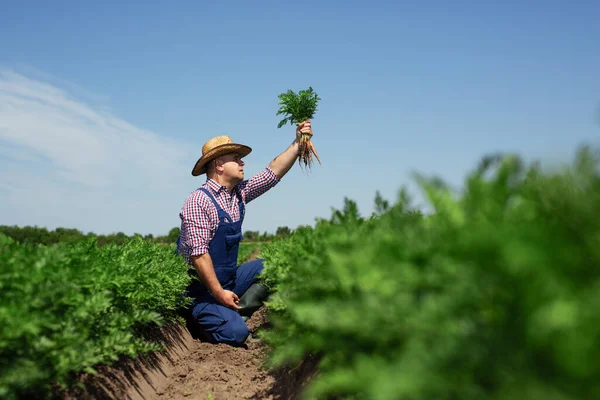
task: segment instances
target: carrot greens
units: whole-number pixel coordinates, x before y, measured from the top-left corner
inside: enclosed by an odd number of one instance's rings
[[[280,107],[276,115],[284,115],[285,117],[278,124],[278,129],[289,123],[298,126],[304,122],[313,118],[317,110],[318,103],[320,99],[311,86],[306,90],[301,90],[297,93],[291,90],[278,95]],[[310,134],[301,134],[300,141],[300,150],[298,160],[300,165],[311,167],[313,162],[313,154],[321,165],[320,159],[312,142]]]

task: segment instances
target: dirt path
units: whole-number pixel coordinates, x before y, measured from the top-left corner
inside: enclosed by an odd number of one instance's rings
[[[262,368],[266,355],[266,347],[260,343],[249,343],[246,348],[236,348],[222,344],[212,344],[198,340],[191,347],[189,353],[174,364],[165,383],[157,388],[154,400],[198,400],[250,399],[273,400],[294,399],[298,398],[302,388],[314,373],[316,363],[311,360],[293,371],[283,369],[278,371],[270,372]],[[266,314],[263,307],[247,322],[251,332],[255,332],[267,323]]]
[[[200,399],[245,399],[258,398],[256,394],[267,392],[274,383],[275,379],[262,369],[262,362],[264,358],[264,346],[259,343],[249,343],[246,348],[237,348],[222,344],[213,344],[196,340],[191,347],[188,355],[177,361],[169,373],[169,377],[162,387],[157,388],[157,395],[153,399],[185,400]],[[260,310],[247,323],[253,332],[262,324],[260,320],[264,318],[264,311]]]

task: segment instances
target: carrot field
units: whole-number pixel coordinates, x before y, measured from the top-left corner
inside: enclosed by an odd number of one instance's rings
[[[568,166],[546,170],[515,157],[486,158],[465,177],[463,191],[453,191],[438,177],[415,177],[433,212],[425,214],[412,205],[410,194],[403,188],[393,201],[374,194],[375,213],[361,213],[356,203],[346,197],[343,208],[309,226],[298,228],[288,238],[258,245],[241,243],[239,262],[257,253],[266,263],[261,279],[273,292],[267,304],[269,323],[257,332],[265,342],[267,368],[292,370],[306,359],[317,360],[318,372],[302,394],[307,398],[442,400],[510,399],[583,400],[600,398],[600,323],[598,319],[600,276],[600,177],[597,153],[583,147]],[[93,239],[50,246],[23,245],[0,235],[0,290],[0,397],[14,399],[48,395],[58,383],[68,386],[76,373],[114,362],[122,355],[133,357],[157,348],[144,339],[143,330],[167,323],[181,323],[176,312],[187,304],[181,294],[188,282],[187,265],[169,248],[134,238],[123,245],[97,246]]]
[[[309,355],[318,357],[320,373],[305,392],[308,398],[447,400],[503,399],[508,400],[579,400],[600,398],[600,323],[598,318],[600,279],[600,179],[597,153],[583,147],[568,168],[544,169],[535,164],[527,165],[517,157],[486,157],[465,179],[463,192],[455,193],[438,178],[417,177],[417,182],[435,212],[425,215],[412,206],[407,191],[400,191],[397,201],[387,201],[376,195],[376,213],[362,217],[355,203],[347,198],[343,209],[309,227],[298,229],[290,239],[266,246],[261,252],[266,264],[263,279],[275,292],[269,302],[271,329],[261,334],[273,348],[269,358],[270,366],[296,365]]]

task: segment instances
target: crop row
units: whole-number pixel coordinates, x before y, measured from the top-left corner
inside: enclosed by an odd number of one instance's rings
[[[50,246],[20,242],[0,233],[0,290],[3,294],[0,298],[0,398],[25,398],[33,396],[40,398],[48,396],[59,386],[70,388],[81,372],[95,373],[96,366],[111,364],[123,356],[135,357],[143,353],[160,349],[159,345],[143,338],[147,329],[179,320],[178,312],[187,304],[182,295],[189,280],[188,267],[172,246],[157,245],[138,236],[126,239],[123,244],[102,244],[94,237],[56,243]],[[243,263],[260,247],[260,243],[241,243],[238,262]]]
[[[600,180],[598,160],[589,149],[583,148],[569,167],[544,170],[536,164],[526,165],[517,157],[486,158],[466,179],[461,193],[454,193],[439,179],[416,178],[434,212],[426,216],[414,208],[404,189],[392,205],[377,196],[377,213],[362,218],[354,202],[346,199],[345,207],[312,226],[299,229],[289,238],[263,247],[260,256],[266,260],[262,280],[275,291],[268,303],[272,328],[260,334],[273,347],[269,359],[272,367],[296,363],[310,354],[320,357],[320,373],[307,390],[308,398],[330,398],[435,400],[516,399],[579,400],[600,398],[600,320],[598,316],[600,301]]]
[[[180,257],[174,254],[172,247],[154,244],[137,237],[122,245],[110,244],[100,247],[93,238],[74,243],[63,243],[50,246],[19,244],[7,236],[0,235],[0,368],[0,398],[43,398],[51,392],[55,384],[69,385],[78,372],[94,372],[94,366],[113,363],[121,356],[134,356],[159,348],[143,338],[142,329],[177,320],[177,310],[186,303],[181,295],[188,282],[187,266]]]
[[[239,246],[238,255],[238,265],[239,265],[249,260],[249,259],[256,251],[260,249],[261,245],[260,243],[249,243],[241,242]]]

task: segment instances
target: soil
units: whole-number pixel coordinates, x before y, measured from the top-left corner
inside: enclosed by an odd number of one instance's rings
[[[171,376],[165,384],[157,390],[156,395],[148,398],[158,400],[167,399],[171,400],[208,399],[261,399],[268,400],[300,398],[302,388],[315,372],[316,363],[306,362],[299,368],[293,371],[284,369],[277,371],[268,371],[263,366],[267,350],[266,345],[259,343],[248,343],[245,347],[237,348],[222,344],[212,344],[205,342],[196,342],[188,356],[175,363]],[[252,334],[268,323],[266,312],[261,308],[247,323]]]

